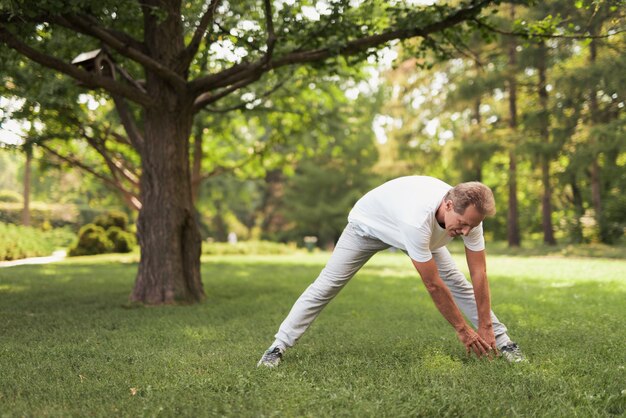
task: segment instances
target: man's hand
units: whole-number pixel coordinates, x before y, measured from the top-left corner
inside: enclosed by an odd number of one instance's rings
[[[492,354],[499,355],[497,348],[496,343],[493,327],[490,325],[485,327],[479,326],[478,330],[478,334],[489,346],[489,353],[490,359]]]
[[[467,354],[469,355],[473,352],[480,358],[485,355],[491,358],[490,351],[491,353],[491,348],[489,344],[476,332],[468,326],[457,332],[458,339],[465,345]],[[494,347],[495,345],[495,337],[494,339]]]

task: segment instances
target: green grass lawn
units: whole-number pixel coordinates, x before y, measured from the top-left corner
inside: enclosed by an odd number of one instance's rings
[[[524,364],[508,364],[504,360],[488,361],[467,358],[450,325],[439,315],[408,259],[400,254],[378,254],[331,303],[277,370],[256,369],[256,363],[296,298],[316,276],[329,254],[255,257],[225,256],[204,259],[203,274],[208,300],[197,306],[128,308],[126,303],[136,272],[135,256],[86,257],[44,266],[21,266],[0,270],[0,416],[286,416],[388,416],[584,416],[623,416],[626,412],[626,260],[493,256],[488,259],[494,309],[531,361]]]

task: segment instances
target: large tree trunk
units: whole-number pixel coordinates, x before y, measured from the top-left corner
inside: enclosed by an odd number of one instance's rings
[[[141,197],[143,205],[138,218],[138,236],[141,249],[141,258],[135,287],[130,300],[149,304],[178,303],[191,303],[200,301],[205,297],[200,275],[201,238],[195,218],[195,212],[193,204],[189,163],[188,140],[191,124],[191,109],[176,111],[164,111],[148,110],[145,114],[145,127],[146,145],[142,153]]]
[[[509,145],[508,190],[507,236],[509,247],[519,247],[521,243],[520,231],[519,230],[517,188],[517,165],[515,151],[517,145],[515,141]],[[508,77],[509,97],[509,127],[516,138],[517,128],[517,86],[516,79],[517,63],[516,50],[517,44],[514,36],[509,39],[508,52],[508,61],[509,73]],[[510,4],[510,13],[511,21],[515,21],[515,4]]]
[[[553,226],[551,217],[552,213],[551,196],[552,193],[550,181],[550,151],[543,149],[541,155],[542,184],[544,191],[542,201],[542,222],[544,237],[544,243],[555,246],[556,242],[554,235]],[[546,70],[546,59],[547,51],[543,41],[539,43],[537,68],[539,77],[538,91],[540,106],[541,107],[540,134],[543,144],[550,145],[548,98]]]
[[[22,221],[22,225],[26,226],[30,226],[31,222],[30,213],[30,191],[31,187],[32,155],[32,150],[29,149],[25,152],[26,158],[24,169],[23,192],[23,198]]]
[[[145,142],[140,151],[142,163],[141,190],[142,207],[138,219],[138,238],[141,251],[141,257],[136,282],[130,300],[150,304],[195,303],[205,299],[200,273],[201,238],[196,220],[193,202],[189,154],[189,145],[193,116],[191,99],[148,70],[146,76],[148,94],[157,100],[158,106],[145,108],[143,117]],[[161,3],[157,0],[145,0],[144,10],[146,46],[153,56],[170,68],[175,68],[177,59],[184,47],[182,25],[179,16],[180,2],[176,1]],[[151,12],[150,8],[157,6],[169,13],[164,17]]]

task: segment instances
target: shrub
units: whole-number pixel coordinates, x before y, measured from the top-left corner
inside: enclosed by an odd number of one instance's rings
[[[116,227],[123,231],[127,231],[128,223],[128,216],[124,212],[118,211],[111,211],[104,214],[100,215],[96,217],[93,223],[101,227],[106,230],[113,227]]]
[[[30,257],[45,256],[49,255],[57,248],[55,240],[51,238],[52,231],[46,232],[31,227],[27,227],[10,224],[0,223],[0,261],[7,261]]]
[[[108,239],[112,242],[113,246],[113,252],[118,253],[126,253],[131,252],[136,244],[135,236],[131,233],[123,230],[120,227],[114,226],[107,229],[107,235]]]
[[[80,230],[77,244],[70,249],[69,255],[73,256],[92,255],[112,252],[121,253],[131,252],[136,244],[135,235],[128,230],[128,216],[124,213],[120,211],[112,211],[107,213],[97,216],[92,223],[86,225]]]
[[[77,244],[71,248],[68,255],[73,256],[92,255],[105,253],[113,251],[114,246],[113,244],[109,239],[105,230],[100,226],[93,224],[87,224],[80,229]]]
[[[18,203],[22,203],[23,199],[22,195],[17,192],[10,190],[0,190],[0,202]]]

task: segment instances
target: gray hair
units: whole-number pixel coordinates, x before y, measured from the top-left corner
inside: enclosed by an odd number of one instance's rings
[[[492,190],[487,186],[479,182],[474,181],[470,182],[460,183],[448,191],[443,200],[452,200],[455,212],[463,214],[468,206],[473,205],[482,216],[493,216],[496,212],[495,201]]]

